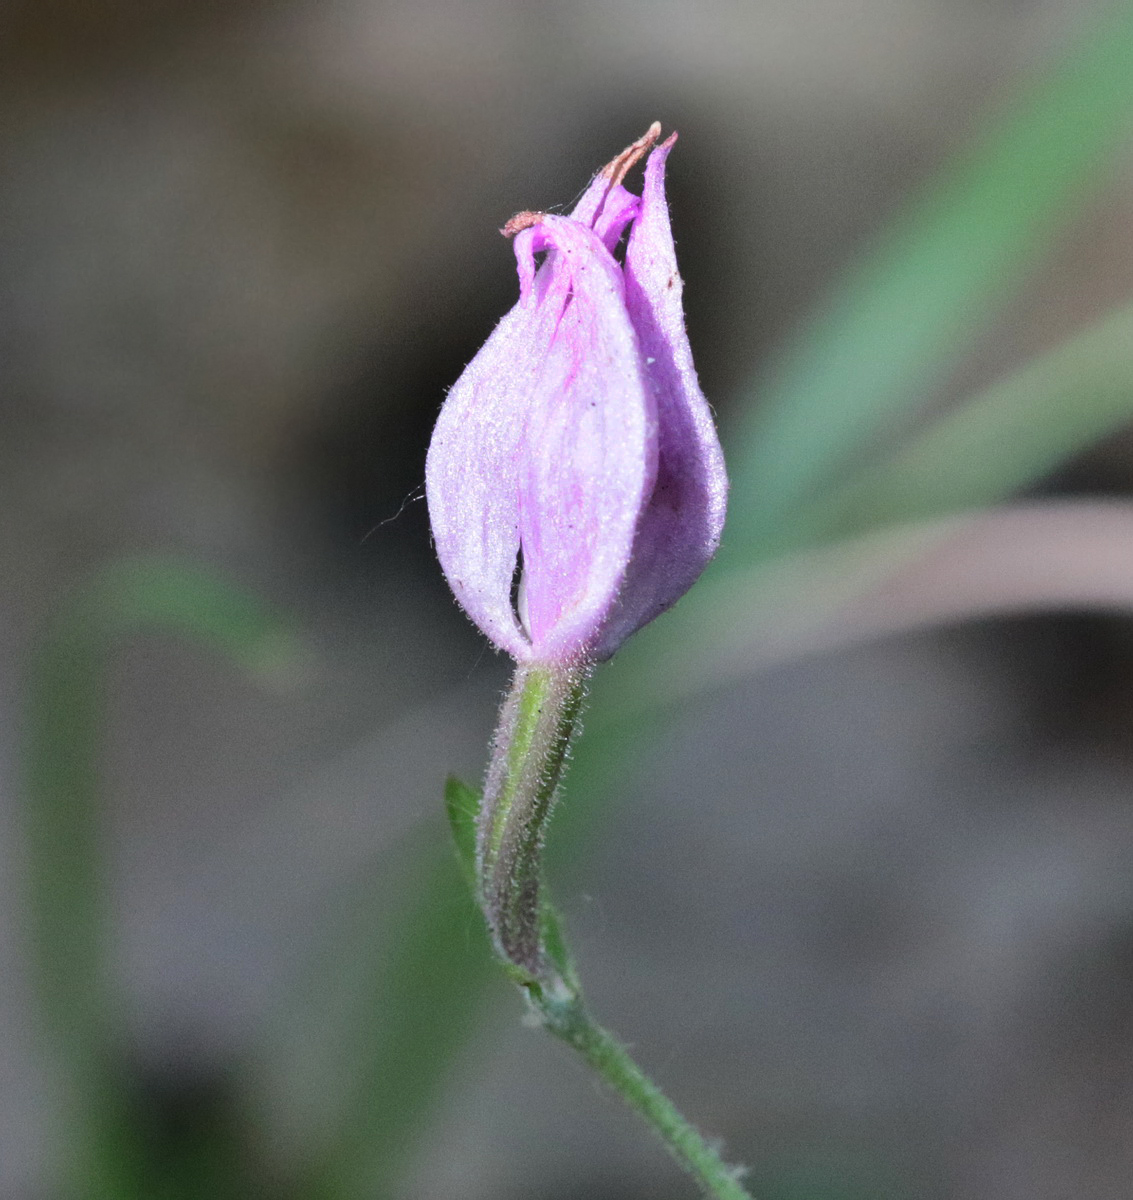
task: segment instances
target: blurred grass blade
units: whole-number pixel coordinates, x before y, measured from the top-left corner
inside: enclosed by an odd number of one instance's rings
[[[417,857],[406,893],[410,898],[389,942],[383,944],[357,989],[361,1010],[348,1024],[353,1040],[349,1049],[355,1068],[336,1128],[303,1168],[295,1193],[304,1200],[384,1200],[392,1196],[447,1080],[455,1056],[480,1023],[490,981],[498,974],[483,925],[459,859],[447,837]],[[372,953],[373,929],[365,947],[352,947],[358,954]]]
[[[98,765],[101,734],[102,630],[89,614],[76,611],[60,619],[38,650],[30,677],[25,750],[25,786],[26,894],[31,955],[39,1014],[63,1085],[62,1139],[65,1161],[61,1173],[77,1197],[129,1197],[142,1195],[136,1130],[131,1130],[125,1084],[114,1063],[107,967],[107,909],[103,863],[99,843]]]
[[[565,936],[562,919],[554,907],[544,899],[541,914],[542,937],[547,956],[557,969],[569,990],[576,996],[581,995],[581,985],[571,950]]]
[[[323,972],[343,975],[346,965],[365,963],[353,982],[350,1010],[340,1022],[350,1039],[347,1093],[339,1098],[333,1129],[306,1158],[293,1193],[302,1200],[388,1200],[397,1194],[404,1172],[448,1081],[455,1057],[483,1021],[485,1003],[494,982],[508,996],[467,876],[470,863],[474,882],[476,790],[450,776],[444,796],[457,847],[432,841],[424,853],[414,854],[401,891],[410,898],[388,937],[378,937],[380,914],[369,907],[373,919],[356,921],[354,933],[328,946]],[[581,758],[585,792],[557,818],[550,849],[559,863],[573,859],[604,796],[603,770],[624,766],[625,756],[599,754]],[[575,974],[556,913],[548,909],[545,928],[556,963],[572,981]],[[606,736],[640,728],[640,713],[629,722],[587,730],[587,744],[599,748]]]
[[[1049,246],[1051,238],[1113,174],[1112,164],[1133,133],[1133,4],[1125,0],[1094,15],[1077,44],[1055,66],[1032,83],[903,215],[797,336],[729,439],[733,486],[729,519],[728,552],[748,555],[767,541],[782,543],[795,505],[815,495],[832,470],[845,464],[891,418],[925,399],[990,315]]]
[[[1133,420],[1133,308],[1130,304],[944,416],[886,462],[853,479],[806,515],[812,538],[851,537],[887,525],[919,521],[992,504],[1043,479],[1056,467]]]
[[[879,529],[859,538],[827,545],[744,570],[720,574],[705,588],[696,622],[677,616],[682,637],[664,640],[626,676],[616,676],[607,701],[623,714],[669,704],[787,661],[861,642],[934,626],[1013,613],[1059,610],[1133,612],[1133,502],[1110,499],[1026,502],[938,520]]]
[[[110,567],[62,608],[45,632],[30,664],[24,752],[28,925],[37,999],[46,1033],[68,1093],[66,1119],[72,1175],[68,1195],[102,1197],[146,1195],[138,1176],[136,1134],[131,1129],[125,1083],[115,1062],[115,1009],[109,977],[108,879],[101,841],[100,745],[102,740],[106,656],[121,639],[147,629],[169,631],[224,652],[243,666],[260,669],[286,660],[288,639],[271,616],[252,599],[205,572],[173,562],[137,561]]]

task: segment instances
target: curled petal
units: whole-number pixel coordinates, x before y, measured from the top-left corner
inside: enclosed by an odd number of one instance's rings
[[[584,192],[569,214],[570,218],[588,227],[593,228],[612,186],[612,181],[602,171],[594,176]]]
[[[613,253],[626,228],[640,214],[641,198],[630,192],[619,183],[613,183],[600,173],[594,179],[570,215],[571,219],[592,228],[609,251]]]
[[[612,251],[625,228],[622,224],[612,242],[607,239],[608,229],[603,226],[603,213],[610,214],[605,220],[615,219],[617,210],[625,208],[627,198],[635,203],[638,199],[621,186],[628,172],[652,147],[661,133],[661,125],[655,121],[642,137],[629,145],[596,174],[570,214],[571,219],[594,229]]]
[[[624,271],[627,309],[639,341],[647,382],[658,413],[658,459],[654,490],[642,515],[623,589],[596,651],[601,658],[612,654],[625,638],[672,605],[694,583],[718,547],[726,510],[727,481],[723,456],[709,408],[698,383],[684,322],[682,293],[664,188],[665,161],[675,140],[675,134],[651,152],[646,165],[641,210],[630,233]]]

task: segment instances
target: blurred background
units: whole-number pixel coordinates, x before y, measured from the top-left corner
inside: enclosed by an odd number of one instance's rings
[[[305,1150],[332,1121],[353,1043],[389,1014],[342,1017],[364,945],[380,955],[438,815],[447,772],[477,780],[507,670],[452,602],[432,553],[421,491],[426,440],[444,393],[517,294],[513,259],[497,228],[517,209],[568,206],[596,169],[656,119],[681,133],[670,167],[670,195],[697,369],[726,436],[759,396],[751,381],[856,253],[993,107],[1099,11],[1085,0],[561,0],[9,0],[0,14],[0,564],[0,1198],[66,1196],[59,1177],[60,1071],[38,1015],[30,962],[22,750],[32,654],[55,614],[105,566],[152,555],[207,567],[277,612],[299,639],[300,658],[265,680],[173,635],[131,638],[109,660],[99,761],[122,1065],[169,1160],[222,1127],[245,1173],[233,1195],[284,1196]],[[592,837],[557,887],[593,1005],[701,1128],[720,1136],[766,1200],[880,1196],[989,1200],[1129,1197],[1133,1163],[1133,637],[1119,618],[1058,616],[995,621],[807,658],[691,698],[605,806]],[[437,1107],[407,1144],[394,1195],[415,1200],[629,1200],[693,1194],[644,1130],[551,1041],[521,1026],[519,1001],[497,984],[451,1066]],[[1050,247],[1049,255],[940,390],[942,405],[1024,362],[1133,294],[1133,202],[1128,161]],[[1133,484],[1133,441],[1118,435],[1042,484],[1043,493],[1125,493]]]

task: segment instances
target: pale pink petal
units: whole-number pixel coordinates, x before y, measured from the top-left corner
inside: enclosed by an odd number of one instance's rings
[[[611,655],[626,637],[672,605],[695,582],[717,549],[725,516],[727,485],[723,456],[709,407],[699,386],[684,323],[682,293],[664,188],[665,161],[675,140],[675,134],[649,154],[640,213],[630,233],[624,273],[628,314],[638,335],[647,381],[657,406],[658,458],[656,481],[650,503],[643,514],[621,597],[597,649],[600,656]]]
[[[595,178],[571,213],[570,218],[593,229],[609,251],[613,254],[628,225],[640,214],[641,198],[630,192],[620,184],[615,184],[600,173]]]
[[[645,387],[637,338],[627,314],[621,270],[597,234],[569,218],[548,216],[536,231],[536,244],[554,248],[555,270],[569,277],[570,295],[531,392],[524,435],[524,465],[521,476],[519,509],[528,620],[534,658],[549,660],[588,656],[616,600],[630,559],[640,514],[652,490],[656,459],[656,424],[653,402]]]
[[[570,218],[592,229],[611,188],[611,179],[601,171],[594,176],[584,192],[569,214]]]
[[[518,659],[530,657],[530,647],[511,606],[511,590],[519,544],[518,490],[523,425],[531,394],[559,315],[551,305],[540,304],[540,289],[527,286],[526,296],[507,313],[450,391],[436,423],[426,462],[426,493],[436,551],[453,592],[470,617],[493,642]],[[522,278],[525,256],[530,262],[530,238],[521,234],[516,246]]]

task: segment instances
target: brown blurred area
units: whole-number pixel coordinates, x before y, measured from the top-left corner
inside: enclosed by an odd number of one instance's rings
[[[30,1009],[20,908],[19,742],[26,659],[46,616],[99,566],[128,555],[172,554],[217,568],[291,617],[310,659],[290,688],[267,693],[209,656],[157,637],[126,648],[112,672],[105,767],[124,1004],[139,1063],[160,1097],[190,1096],[239,1061],[319,940],[336,888],[389,857],[439,801],[446,772],[477,776],[505,670],[454,607],[432,557],[420,491],[427,434],[445,391],[516,294],[512,257],[496,230],[516,210],[568,205],[596,168],[656,118],[682,136],[671,162],[671,197],[697,368],[725,429],[755,372],[864,241],[1030,67],[1046,59],[1096,6],[1077,0],[608,0],[117,0],[22,0],[0,10],[0,557],[6,582],[0,627],[0,1198],[50,1196],[52,1084]],[[910,1196],[964,1200],[1122,1200],[1133,1176],[1133,833],[1129,627],[1113,619],[1013,620],[897,641],[776,670],[691,705],[650,772],[613,806],[600,849],[562,896],[594,1005],[705,1129],[721,1134],[766,1197]],[[636,1122],[519,1021],[509,998],[466,1057],[404,1193],[415,1200],[621,1200],[691,1194]],[[1065,237],[954,383],[969,388],[1035,353],[1133,292],[1133,208],[1126,174]],[[1129,491],[1133,462],[1127,435],[1071,466],[1051,490]],[[301,1124],[320,1103],[312,1092],[289,1118]]]

